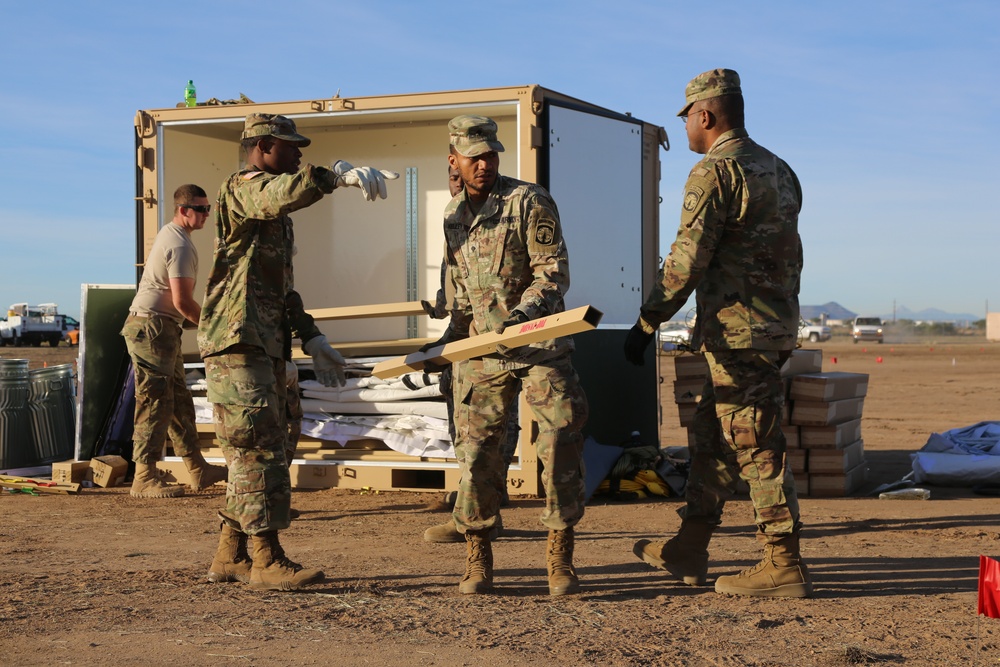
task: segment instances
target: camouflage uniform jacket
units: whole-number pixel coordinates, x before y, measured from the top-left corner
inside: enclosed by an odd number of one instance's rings
[[[568,255],[555,202],[543,187],[499,175],[492,190],[477,214],[473,214],[464,191],[451,200],[444,211],[444,229],[446,241],[446,263],[456,291],[452,304],[450,334],[456,339],[495,330],[515,308],[532,319],[564,311],[564,296],[569,287]],[[533,365],[573,350],[572,340],[559,337],[510,350],[503,356],[516,363]]]
[[[246,344],[261,348],[272,358],[282,358],[288,328],[296,329],[304,341],[319,333],[313,324],[294,311],[289,323],[286,297],[292,289],[292,251],[294,240],[290,212],[307,207],[334,190],[336,175],[323,167],[306,165],[295,173],[275,175],[253,169],[244,169],[232,175],[220,189],[216,210],[216,235],[212,269],[207,282],[198,335],[201,357],[218,353],[236,344]]]
[[[655,327],[672,317],[696,288],[697,317],[691,345],[711,351],[735,349],[788,350],[795,347],[799,316],[798,294],[802,264],[802,250],[797,224],[802,198],[800,185],[794,171],[782,160],[750,139],[742,127],[722,134],[699,163],[692,169],[686,182],[679,231],[654,286],[641,309],[642,319]]]

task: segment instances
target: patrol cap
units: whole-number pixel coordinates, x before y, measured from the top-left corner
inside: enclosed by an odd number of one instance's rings
[[[241,139],[247,139],[259,137],[272,136],[289,142],[301,147],[309,146],[311,140],[297,132],[294,121],[282,115],[254,113],[246,116],[244,128]]]
[[[473,115],[462,115],[452,119],[448,125],[451,146],[460,154],[467,157],[474,157],[492,151],[503,152],[504,148],[497,138],[497,125],[493,120],[485,116]]]
[[[742,94],[739,75],[735,70],[717,68],[698,75],[691,80],[687,85],[685,93],[686,101],[685,106],[678,112],[677,116],[683,116],[687,114],[691,106],[696,102],[726,95]]]

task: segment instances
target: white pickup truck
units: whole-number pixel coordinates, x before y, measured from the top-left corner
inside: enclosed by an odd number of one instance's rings
[[[26,303],[20,303],[9,306],[6,319],[0,322],[0,346],[9,345],[15,346],[26,345],[39,346],[46,341],[53,347],[58,346],[69,328],[66,316],[58,313],[57,304],[49,303],[30,306]]]
[[[831,329],[827,326],[810,324],[804,320],[800,320],[800,324],[798,332],[798,338],[800,342],[807,340],[812,343],[826,341],[830,339],[832,334]]]

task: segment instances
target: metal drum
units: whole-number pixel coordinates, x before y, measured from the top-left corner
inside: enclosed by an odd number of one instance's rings
[[[72,458],[74,450],[75,430],[75,393],[72,364],[64,364],[29,371],[28,407],[31,419],[31,429],[33,444],[32,459],[29,465],[35,465]]]
[[[25,467],[31,459],[31,433],[28,403],[29,382],[28,359],[0,359],[0,469],[7,469]]]

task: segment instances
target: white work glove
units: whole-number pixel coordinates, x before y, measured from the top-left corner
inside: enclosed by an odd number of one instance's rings
[[[343,160],[337,160],[330,168],[337,176],[336,187],[347,186],[360,187],[367,201],[375,201],[376,195],[380,198],[385,199],[387,195],[386,180],[393,180],[399,177],[399,173],[365,166],[355,167]]]
[[[342,355],[329,345],[325,336],[321,335],[310,339],[303,344],[303,349],[313,359],[313,368],[319,382],[328,387],[338,386],[342,387],[346,385],[345,367],[346,363]]]

